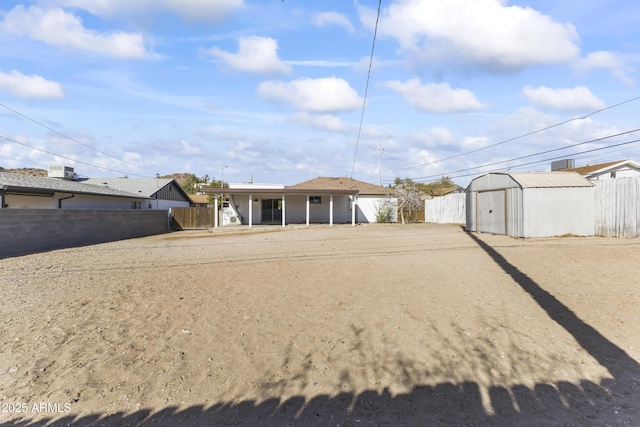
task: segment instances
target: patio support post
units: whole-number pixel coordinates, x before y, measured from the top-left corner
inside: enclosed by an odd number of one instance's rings
[[[308,193],[306,196],[306,226],[308,227],[310,223],[310,197]]]
[[[249,194],[249,201],[248,199],[249,205],[249,228],[252,228],[253,222],[253,198],[251,194]]]
[[[330,226],[333,226],[334,218],[334,204],[333,195],[330,195]]]
[[[352,200],[352,226],[355,226],[356,213],[357,207],[357,195],[354,194]]]
[[[214,203],[214,228],[218,228],[219,224],[219,219],[218,200],[218,195],[216,194],[214,194],[215,198]]]
[[[286,199],[285,194],[282,194],[282,226],[283,228],[286,227]]]

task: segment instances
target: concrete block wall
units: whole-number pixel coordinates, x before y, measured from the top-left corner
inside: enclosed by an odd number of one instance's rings
[[[160,210],[92,210],[70,209],[0,209],[0,257],[14,256],[50,250],[88,245],[165,233],[168,229],[168,212]]]

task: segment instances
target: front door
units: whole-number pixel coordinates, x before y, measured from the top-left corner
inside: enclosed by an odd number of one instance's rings
[[[262,209],[261,222],[264,224],[278,224],[282,222],[282,199],[262,199]]]

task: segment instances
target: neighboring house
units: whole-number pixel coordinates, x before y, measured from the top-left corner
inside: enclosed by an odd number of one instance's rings
[[[357,199],[356,222],[363,223],[372,223],[376,222],[376,214],[381,203],[388,200],[396,206],[394,210],[393,222],[397,221],[397,197],[393,196],[393,189],[388,188],[345,177],[319,177],[286,188],[322,192],[328,194],[332,190],[358,190]]]
[[[257,224],[278,224],[283,226],[287,224],[338,223],[375,222],[377,203],[386,199],[391,190],[364,182],[346,178],[335,178],[321,177],[292,186],[285,186],[281,184],[256,184],[252,183],[236,184],[231,183],[228,188],[201,188],[205,194],[223,194],[229,197],[229,205],[222,208],[222,225],[246,224],[250,226]]]
[[[623,160],[621,161],[617,161],[605,163],[584,166],[582,167],[559,170],[562,172],[575,172],[592,181],[616,178],[640,176],[640,163],[630,160]]]
[[[0,208],[21,209],[140,209],[148,203],[149,199],[146,195],[130,193],[126,191],[69,180],[54,178],[30,176],[0,172]]]
[[[189,196],[174,179],[152,178],[91,178],[81,182],[88,184],[97,186],[140,195],[149,200],[141,207],[142,209],[163,210],[168,210],[173,207],[188,207],[192,204]]]
[[[594,206],[594,184],[575,172],[532,172],[530,173],[489,173],[473,179],[466,190],[466,230],[521,237],[545,237],[569,234],[578,235],[595,235]]]
[[[189,197],[191,201],[191,206],[194,207],[213,207],[213,203],[209,201],[209,195],[205,194],[192,194],[194,195],[189,195]]]

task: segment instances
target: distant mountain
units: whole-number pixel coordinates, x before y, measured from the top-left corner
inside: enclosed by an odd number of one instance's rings
[[[195,180],[196,176],[194,174],[186,173],[174,173],[166,175],[160,176],[159,177],[159,178],[166,179],[174,179],[179,185],[183,186],[187,185]]]
[[[48,171],[46,170],[34,168],[24,168],[10,169],[6,169],[0,166],[0,172],[12,173],[17,174],[29,176],[46,177],[48,176]]]

